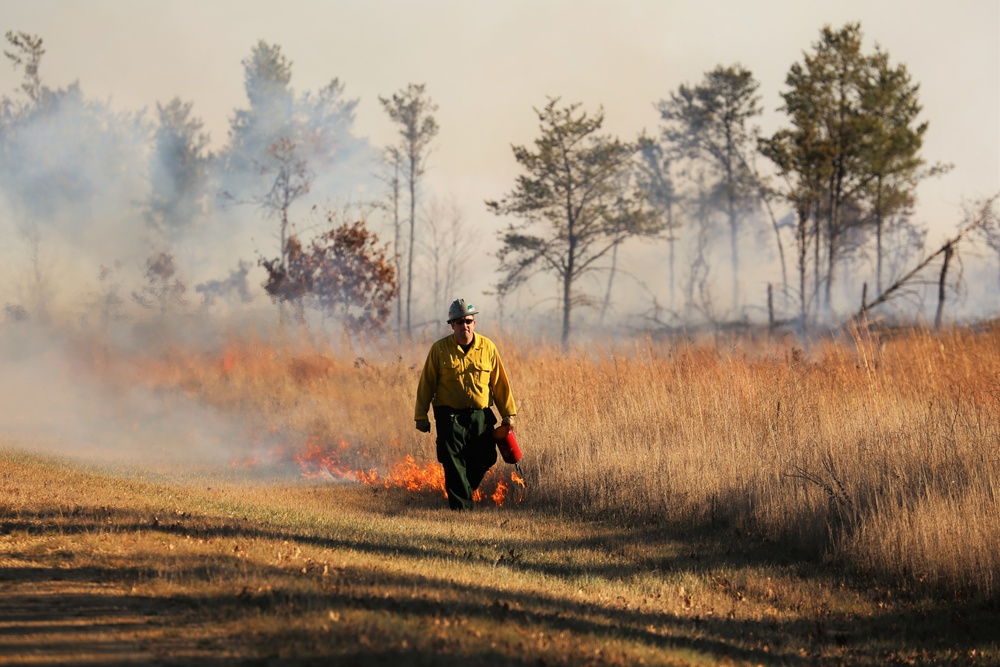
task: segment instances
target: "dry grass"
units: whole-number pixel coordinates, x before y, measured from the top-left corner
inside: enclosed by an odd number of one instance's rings
[[[1000,453],[1000,327],[984,332],[958,328],[939,335],[918,329],[892,338],[856,332],[844,342],[822,341],[808,354],[791,346],[756,344],[756,348],[646,342],[576,348],[568,354],[522,341],[499,340],[520,403],[519,438],[527,454],[523,466],[531,487],[523,503],[560,514],[689,528],[727,526],[816,555],[828,555],[896,583],[931,583],[944,592],[1000,596]],[[141,383],[178,389],[221,410],[260,420],[260,432],[281,432],[285,455],[309,442],[315,453],[330,452],[343,469],[387,469],[411,453],[420,465],[434,466],[432,440],[412,430],[413,393],[424,350],[420,347],[351,357],[313,348],[241,340],[210,356],[177,352],[130,369]]]
[[[580,508],[621,518],[660,521],[680,527],[727,525],[812,553],[834,555],[843,562],[899,583],[933,583],[941,590],[996,597],[1000,562],[1000,454],[1000,328],[985,333],[957,330],[937,336],[920,330],[885,342],[859,336],[848,343],[825,342],[807,356],[798,350],[766,349],[750,353],[739,347],[661,346],[644,343],[597,352],[592,349],[564,358],[544,355],[519,358],[515,375],[525,401],[523,434],[533,456],[529,465],[547,478],[543,501],[561,508]]]
[[[259,436],[230,445],[235,466],[220,469],[98,468],[0,451],[0,472],[0,654],[19,656],[11,662],[151,660],[338,659],[343,664],[465,664],[472,655],[482,664],[778,664],[993,663],[1000,660],[994,633],[1000,596],[1000,456],[1000,331],[953,330],[943,334],[915,331],[891,337],[855,332],[844,341],[818,342],[807,352],[782,343],[707,345],[645,341],[580,347],[569,352],[496,336],[517,392],[525,490],[508,481],[510,466],[499,465],[478,510],[466,516],[447,512],[435,471],[433,440],[412,428],[413,393],[426,345],[345,355],[322,346],[242,338],[211,352],[178,349],[146,358],[102,351],[87,367],[109,384],[188,399],[231,418]],[[501,508],[489,498],[504,481],[510,488]],[[411,491],[389,487],[405,478],[418,481]]]

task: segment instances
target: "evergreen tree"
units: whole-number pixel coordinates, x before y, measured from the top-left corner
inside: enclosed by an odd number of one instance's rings
[[[304,160],[320,182],[337,167],[359,156],[366,158],[367,143],[352,134],[357,100],[346,99],[344,85],[336,78],[315,93],[307,92],[298,97],[291,86],[292,65],[278,45],[272,45],[262,40],[254,46],[249,57],[243,60],[245,89],[249,107],[235,111],[230,123],[228,144],[221,156],[221,167],[226,195],[238,201],[254,200],[271,187],[273,174],[281,169],[278,144],[284,141],[295,146],[298,159]],[[360,181],[356,175],[341,182],[330,182],[331,188],[350,186]]]
[[[755,130],[749,123],[761,113],[757,92],[759,85],[748,70],[739,65],[728,67],[720,66],[706,74],[702,82],[694,86],[681,85],[669,100],[661,101],[658,106],[664,125],[663,138],[671,153],[700,163],[705,168],[700,172],[708,179],[706,186],[716,209],[723,213],[727,223],[730,245],[733,306],[740,306],[739,274],[740,270],[739,233],[748,212],[758,204],[758,186],[750,165],[755,148]]]
[[[876,246],[876,292],[881,293],[883,285],[883,260],[885,253],[883,246],[886,222],[893,215],[907,212],[914,204],[916,183],[921,176],[920,169],[924,162],[919,153],[929,123],[916,121],[922,109],[917,98],[919,86],[913,83],[905,65],[891,66],[887,54],[877,48],[870,58],[868,75],[861,88],[860,104],[864,129],[862,144],[867,171],[865,197],[869,203],[875,228]],[[942,172],[948,168],[937,164],[927,175]]]
[[[514,190],[500,201],[488,201],[487,206],[498,215],[512,215],[523,220],[501,232],[502,247],[499,252],[503,276],[497,288],[504,295],[538,272],[554,275],[561,283],[562,341],[565,346],[570,339],[572,310],[584,298],[573,290],[580,278],[598,267],[615,247],[631,237],[656,235],[664,228],[663,218],[650,214],[645,195],[635,183],[635,159],[639,145],[601,134],[604,118],[603,108],[592,116],[579,110],[579,103],[560,107],[558,98],[551,98],[543,110],[536,110],[540,122],[541,136],[535,140],[535,147],[513,146],[514,157],[525,173],[518,176]]]
[[[151,192],[147,217],[151,225],[167,237],[175,237],[185,232],[204,211],[211,156],[208,150],[209,135],[202,131],[203,125],[201,120],[191,115],[192,104],[183,102],[177,97],[165,105],[157,104],[158,124],[153,136],[153,149],[150,168]]]
[[[229,133],[229,142],[225,156],[225,169],[230,174],[243,176],[256,173],[266,153],[276,143],[283,138],[294,141],[294,95],[290,85],[291,77],[291,64],[285,57],[279,45],[270,45],[261,39],[253,48],[250,56],[242,61],[244,69],[244,87],[249,104],[249,108],[237,110],[231,121]]]
[[[134,210],[135,193],[144,188],[146,151],[151,130],[140,114],[114,112],[108,104],[87,99],[78,83],[54,90],[44,84],[39,69],[44,51],[42,38],[24,33],[6,33],[13,50],[4,52],[16,69],[23,70],[23,82],[17,97],[0,97],[0,194],[6,197],[21,222],[56,229],[74,242],[99,235],[99,228]]]
[[[891,68],[886,54],[877,48],[873,55],[863,54],[861,26],[852,22],[838,31],[824,27],[812,53],[804,54],[803,62],[793,64],[786,78],[787,90],[781,94],[791,125],[760,141],[761,152],[773,161],[788,184],[784,194],[797,212],[796,246],[798,250],[801,318],[806,318],[811,294],[821,294],[823,307],[829,311],[836,266],[848,254],[861,247],[870,233],[875,231],[878,257],[882,257],[881,228],[887,215],[903,210],[912,203],[917,180],[936,171],[920,172],[919,150],[927,124],[915,124],[920,108],[916,99],[917,89],[902,66]],[[807,289],[807,264],[813,267],[812,289]]]

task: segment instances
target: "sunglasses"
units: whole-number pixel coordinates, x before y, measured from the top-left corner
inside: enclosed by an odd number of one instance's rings
[[[462,319],[452,320],[451,323],[454,324],[472,324],[476,321],[475,320],[474,318],[470,318],[466,319]]]

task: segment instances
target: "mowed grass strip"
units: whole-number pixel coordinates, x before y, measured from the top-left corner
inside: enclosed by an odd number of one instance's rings
[[[444,510],[438,493],[282,478],[262,470],[145,471],[93,466],[25,454],[8,447],[0,453],[0,652],[4,664],[162,662],[201,664],[235,661],[293,664],[328,659],[340,664],[448,665],[457,664],[561,665],[832,664],[936,663],[996,664],[997,609],[988,602],[942,599],[860,582],[822,560],[728,531],[665,529],[659,525],[574,519],[525,505],[484,506],[464,515]]]

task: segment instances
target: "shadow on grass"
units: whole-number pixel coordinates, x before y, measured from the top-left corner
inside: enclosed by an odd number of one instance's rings
[[[341,567],[324,577],[313,570],[264,564],[229,555],[175,556],[135,555],[127,567],[74,567],[49,554],[53,567],[15,566],[0,568],[0,653],[56,662],[68,655],[99,655],[105,663],[189,654],[194,641],[199,664],[232,664],[216,654],[231,651],[264,664],[288,664],[334,656],[339,664],[467,664],[473,654],[479,664],[581,664],[581,647],[617,642],[665,658],[677,653],[756,664],[807,665],[821,658],[848,664],[875,664],[899,656],[968,656],[971,649],[995,648],[995,629],[1000,618],[996,604],[931,602],[920,605],[893,604],[865,619],[827,611],[790,620],[728,618],[724,615],[682,616],[660,611],[571,599],[541,592],[513,592],[493,586],[461,583],[442,575],[403,574],[382,566],[400,558],[446,562],[464,559],[490,564],[490,555],[469,540],[451,536],[421,543],[365,529],[325,537],[247,521],[176,513],[168,519],[127,509],[83,506],[15,512],[0,508],[0,534],[63,535],[109,531],[125,536],[146,532],[205,539],[232,538],[308,544],[333,552],[350,551],[377,557],[371,567]],[[662,529],[592,526],[591,534],[578,540],[511,538],[521,552],[609,550],[638,545],[652,556],[613,565],[533,563],[525,559],[493,560],[491,565],[510,574],[536,573],[571,581],[576,577],[627,578],[659,571],[702,573],[721,567],[760,565],[796,568],[797,577],[821,579],[825,576],[819,564],[795,561],[772,547],[746,547],[702,531],[681,538]],[[191,594],[144,598],[128,592],[134,585],[165,576]],[[492,643],[458,636],[465,631],[456,621],[448,632],[436,632],[442,619],[477,623],[495,633]],[[246,633],[231,627],[265,617],[268,629]],[[317,631],[317,619],[332,612],[346,620]],[[108,634],[138,637],[109,650]],[[231,593],[198,594],[198,586],[217,591],[220,580]],[[542,647],[536,637],[569,637]],[[28,558],[6,549],[6,558]],[[508,628],[516,628],[515,640],[505,637]],[[405,640],[407,650],[393,648]]]
[[[54,532],[65,535],[102,533],[152,533],[192,539],[252,539],[295,542],[331,550],[344,549],[384,557],[435,558],[510,565],[521,571],[534,572],[560,578],[601,578],[607,580],[627,579],[653,572],[705,571],[727,566],[753,567],[758,566],[795,567],[805,577],[818,566],[805,559],[796,559],[794,552],[754,544],[748,541],[737,543],[725,535],[706,530],[685,531],[683,535],[658,527],[635,528],[593,523],[587,525],[587,535],[569,540],[563,537],[535,539],[512,533],[501,543],[485,547],[458,536],[444,537],[423,540],[409,536],[382,535],[373,539],[368,530],[339,528],[341,534],[317,535],[314,528],[298,531],[277,526],[269,522],[169,511],[151,513],[105,506],[95,507],[78,506],[71,508],[21,510],[12,515],[0,508],[0,535],[20,532],[39,535]],[[627,563],[617,559],[603,563],[534,561],[523,558],[525,553],[573,552],[582,550],[612,554],[625,550],[649,554],[642,557],[630,556]],[[378,515],[392,517],[418,510],[434,510],[433,505],[413,503],[405,509],[399,507],[379,508]],[[491,509],[478,509],[467,515],[471,519],[502,519],[502,514]],[[449,510],[439,509],[443,516],[451,514]]]
[[[125,594],[71,594],[48,600],[37,592],[6,594],[0,602],[0,645],[16,646],[25,656],[102,655],[107,659],[118,653],[135,656],[157,650],[151,646],[162,640],[169,650],[177,641],[159,631],[157,637],[143,636],[152,621],[183,636],[198,635],[197,628],[241,618],[273,617],[273,631],[223,637],[213,632],[214,640],[228,646],[245,646],[250,655],[297,658],[343,655],[365,665],[395,655],[388,647],[403,640],[412,645],[401,664],[426,664],[419,656],[441,658],[451,653],[467,661],[472,650],[479,664],[537,664],[537,658],[525,659],[494,649],[492,659],[479,643],[445,633],[430,638],[398,628],[397,618],[406,617],[415,629],[434,627],[434,619],[455,619],[454,632],[464,633],[469,622],[493,628],[508,624],[521,629],[525,638],[566,633],[603,644],[612,641],[628,642],[648,650],[667,653],[676,649],[767,663],[780,657],[781,664],[806,664],[802,661],[746,649],[725,637],[739,628],[705,626],[699,629],[671,615],[629,612],[598,605],[572,602],[539,594],[506,594],[490,587],[459,585],[447,580],[374,572],[367,568],[346,568],[314,590],[304,590],[288,570],[263,565],[249,577],[274,583],[263,590],[202,597],[149,598]],[[318,646],[312,633],[296,629],[295,619],[333,611],[346,619],[332,643]],[[85,568],[57,580],[94,583],[121,582],[121,571]],[[106,648],[108,632],[140,636],[131,649],[121,646],[109,653]],[[37,584],[45,583],[40,569],[7,572],[7,580],[24,581],[27,575]],[[200,566],[187,571],[179,565],[171,575],[181,580],[199,576]],[[549,654],[546,664],[580,664],[572,655],[563,661]],[[31,645],[30,636],[40,634],[48,638],[45,644]],[[391,594],[403,590],[420,591],[420,595]],[[351,612],[361,612],[356,621]]]

